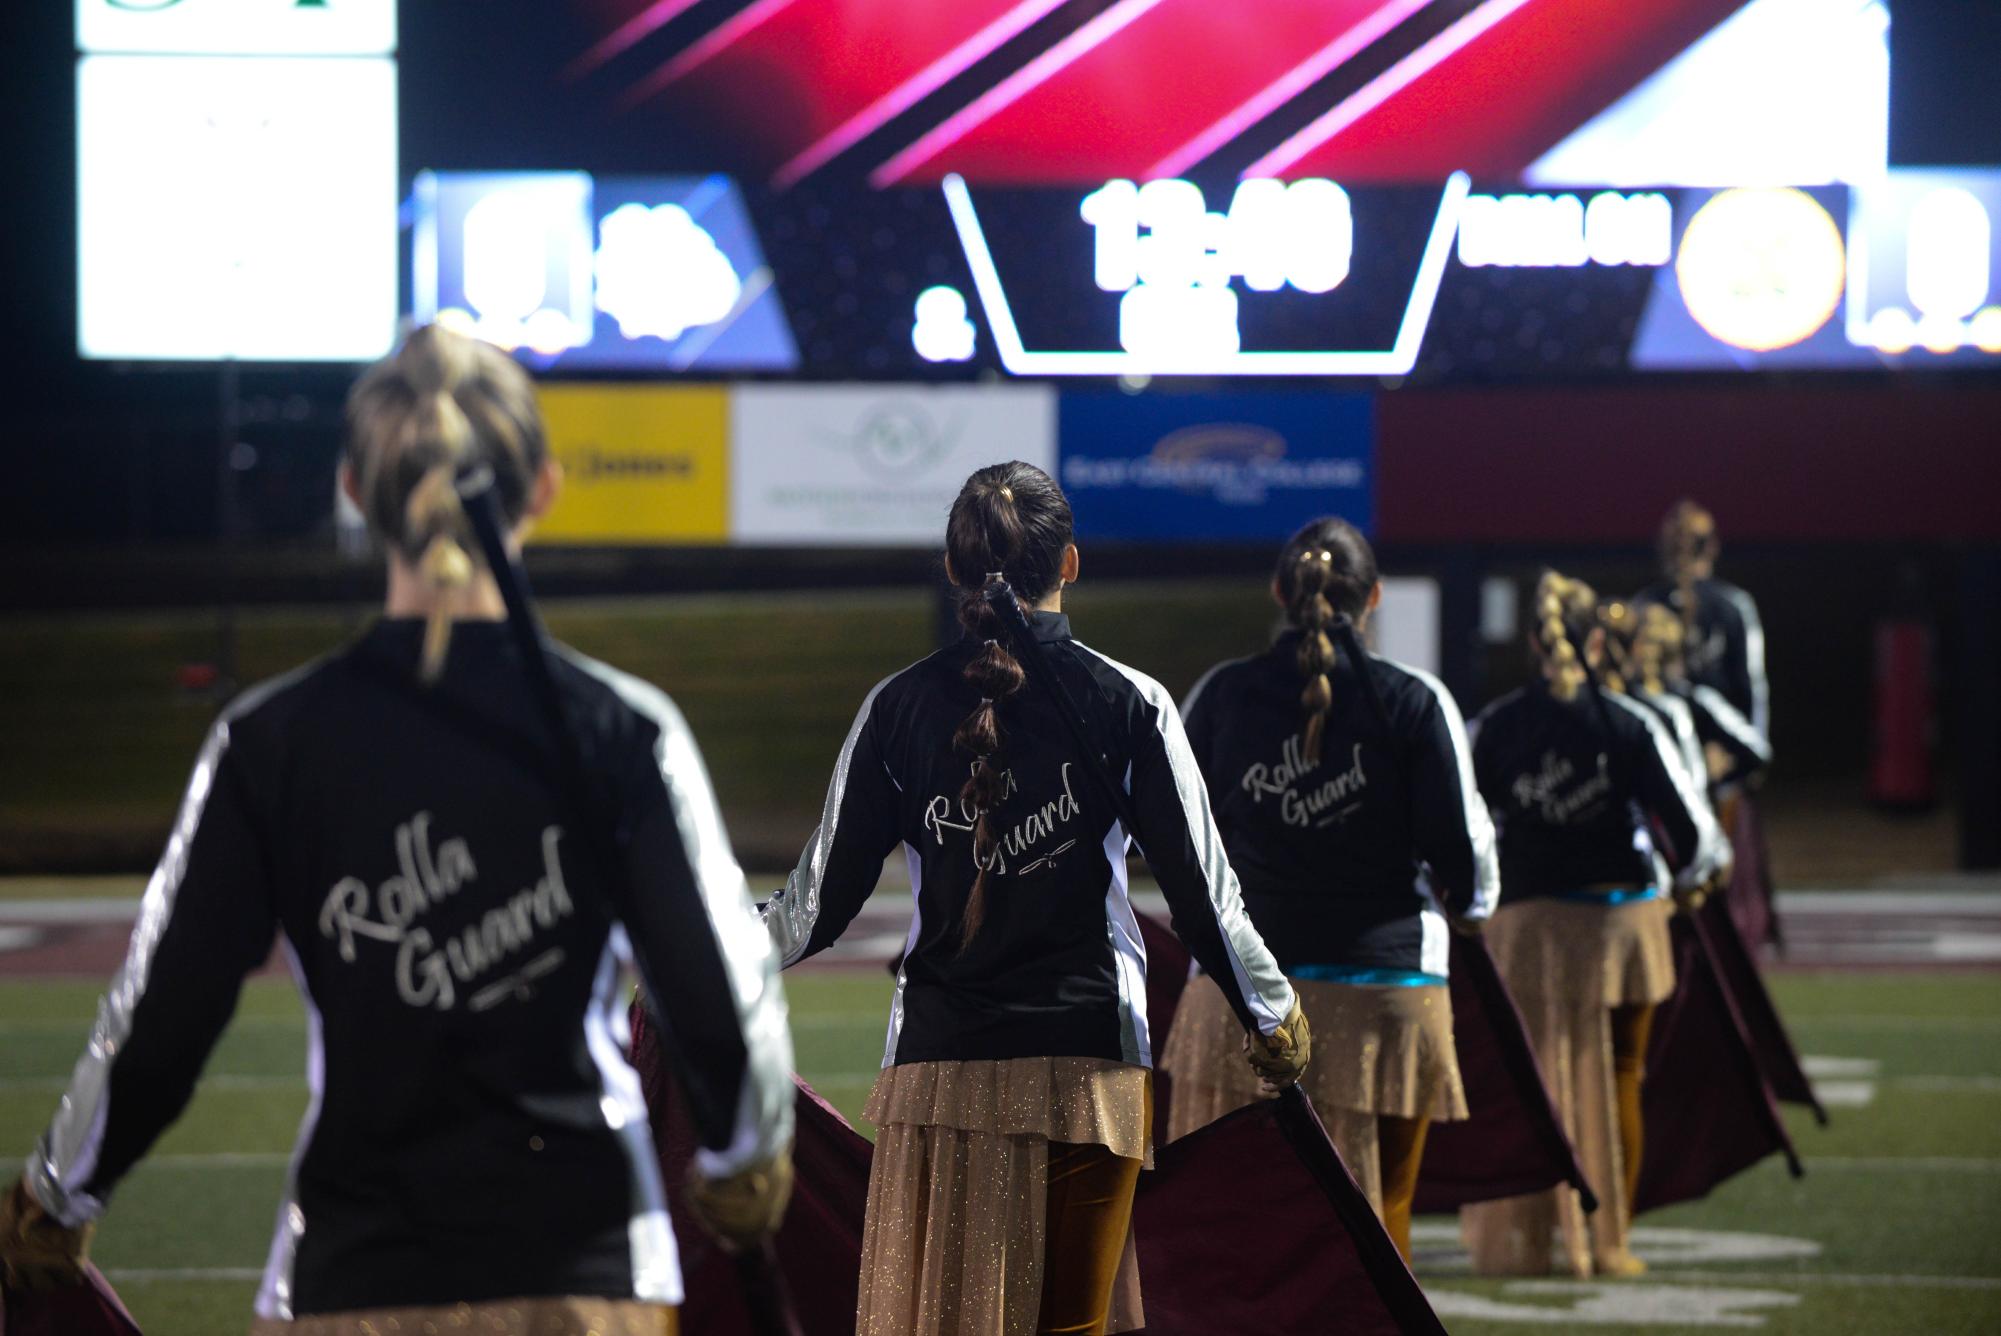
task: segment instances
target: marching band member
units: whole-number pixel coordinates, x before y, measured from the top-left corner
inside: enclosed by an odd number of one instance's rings
[[[680,1043],[692,1102],[706,1111],[694,1198],[725,1239],[748,1245],[770,1231],[784,1206],[792,1113],[791,1048],[769,941],[755,918],[692,736],[664,694],[560,647],[548,661],[596,779],[588,795],[551,780],[557,739],[540,727],[524,664],[507,637],[497,585],[475,554],[454,482],[464,468],[489,469],[517,544],[560,485],[528,377],[499,350],[431,326],[365,375],[351,394],[344,484],[389,552],[386,616],[348,647],[239,696],[210,731],[130,943],[60,1107],[0,1214],[0,1257],[12,1278],[69,1279],[115,1187],[182,1111],[249,975],[280,943],[306,1005],[311,1099],[292,1160],[252,1330],[303,1335],[460,1329],[510,1333],[671,1333],[680,1271],[635,1075],[623,1056],[621,964],[636,956],[648,999]],[[601,817],[605,840],[588,839],[585,824]]]
[[[1288,623],[1267,651],[1213,667],[1191,694],[1183,710],[1231,861],[1243,877],[1246,908],[1297,991],[1317,1039],[1316,1062],[1303,1083],[1341,1155],[1408,1261],[1410,1214],[1430,1121],[1468,1116],[1454,1048],[1448,980],[1448,920],[1472,931],[1492,910],[1500,888],[1493,827],[1474,782],[1471,753],[1460,711],[1449,692],[1432,676],[1361,651],[1358,634],[1382,596],[1374,554],[1360,531],[1340,520],[1322,518],[1303,527],[1281,551],[1271,587]],[[1169,1134],[1180,1136],[1258,1097],[1257,1083],[1237,1068],[1236,1025],[1224,990],[1207,977],[1193,980],[1177,1014],[1161,1068],[1173,1081]]]
[[[788,966],[835,942],[874,888],[887,855],[900,847],[910,871],[914,902],[880,1072],[865,1113],[879,1128],[871,1172],[857,1330],[867,1336],[949,1333],[1105,1332],[1116,1287],[1135,1283],[1129,1221],[1137,1176],[1148,1153],[1154,1036],[1147,1025],[1143,947],[1127,891],[1126,844],[1139,843],[1174,912],[1175,928],[1206,968],[1225,981],[1251,1063],[1275,1088],[1296,1078],[1307,1057],[1307,1027],[1291,989],[1247,917],[1174,704],[1158,684],[1073,640],[1060,598],[1079,570],[1068,501],[1047,474],[1019,461],[976,471],[950,509],[946,572],[959,589],[965,638],[881,682],[864,701],[835,766],[820,826],[765,917]],[[1031,611],[1034,634],[1073,695],[1091,703],[1098,742],[1129,793],[1138,829],[1126,830],[1102,798],[1051,699],[1023,690],[1025,677],[981,588],[999,572]]]
[[[1677,883],[1693,887],[1713,877],[1723,856],[1720,834],[1667,732],[1645,706],[1592,685],[1592,670],[1604,664],[1604,635],[1590,587],[1548,571],[1539,582],[1531,646],[1541,669],[1538,680],[1492,704],[1474,724],[1474,769],[1499,831],[1503,896],[1486,933],[1499,967],[1519,1003],[1546,1077],[1600,1204],[1588,1222],[1571,1188],[1466,1207],[1461,1216],[1476,1268],[1486,1273],[1638,1275],[1645,1267],[1628,1249],[1630,1211],[1641,1162],[1640,1092],[1653,1009],[1673,988],[1668,922],[1671,910],[1657,865],[1672,867]],[[1561,1230],[1560,1254],[1552,1255],[1552,1232]]]

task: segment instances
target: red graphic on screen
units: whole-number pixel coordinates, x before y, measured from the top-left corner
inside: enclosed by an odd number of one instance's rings
[[[1073,184],[1182,174],[1199,165],[1250,175],[1332,176],[1347,182],[1436,180],[1458,169],[1501,180],[1519,172],[1741,8],[1744,0],[1068,0],[583,0],[604,36],[569,62],[569,77],[604,79],[625,115],[725,123],[773,184],[784,187],[819,173],[863,175],[879,186],[935,182],[951,172],[985,183]]]

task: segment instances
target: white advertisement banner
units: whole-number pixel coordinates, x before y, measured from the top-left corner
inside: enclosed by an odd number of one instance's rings
[[[149,54],[387,55],[396,49],[396,0],[76,0],[76,41],[81,51]]]
[[[1018,459],[1056,473],[1057,398],[1047,386],[771,386],[742,386],[732,398],[732,539],[741,545],[942,546],[948,510],[969,474],[986,465]]]
[[[85,357],[127,359],[366,360],[388,351],[397,318],[396,66],[392,59],[86,56],[78,67],[79,350]]]

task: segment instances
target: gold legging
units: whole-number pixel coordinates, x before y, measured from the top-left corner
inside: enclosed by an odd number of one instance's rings
[[[1141,1160],[1116,1156],[1103,1145],[1052,1142],[1049,1146],[1043,1289],[1038,1336],[1080,1334],[1094,1336],[1107,1330],[1114,1285],[1127,1240]]]
[[[1383,1223],[1407,1264],[1412,1260],[1410,1243],[1412,1208],[1430,1117],[1406,1118],[1378,1116],[1377,1127]]]
[[[1611,1036],[1613,1052],[1613,1068],[1620,1148],[1622,1155],[1626,1210],[1631,1211],[1637,1195],[1643,1146],[1641,1094],[1651,1025],[1655,1009],[1654,1004],[1630,1004],[1611,1009]]]

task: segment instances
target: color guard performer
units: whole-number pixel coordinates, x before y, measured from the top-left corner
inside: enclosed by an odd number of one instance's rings
[[[1263,654],[1220,664],[1199,680],[1184,707],[1190,739],[1252,919],[1297,991],[1316,1038],[1316,1062],[1303,1084],[1348,1167],[1408,1261],[1411,1205],[1430,1121],[1468,1116],[1455,1053],[1448,987],[1448,921],[1470,932],[1491,913],[1500,889],[1493,826],[1474,782],[1471,753],[1460,711],[1449,692],[1432,676],[1362,651],[1358,636],[1382,596],[1374,553],[1358,529],[1335,518],[1302,527],[1281,552],[1271,586],[1288,624]],[[1237,1028],[1224,990],[1205,976],[1192,981],[1178,1011],[1161,1068],[1173,1081],[1169,1134],[1178,1137],[1258,1097],[1258,1086],[1236,1061]]]
[[[1307,1059],[1307,1028],[1291,988],[1250,923],[1173,702],[1158,684],[1076,642],[1061,608],[1062,589],[1079,573],[1069,503],[1041,470],[1018,462],[978,470],[952,505],[946,537],[947,573],[959,589],[965,638],[881,682],[865,699],[837,761],[820,825],[765,919],[789,966],[833,944],[873,891],[887,855],[900,848],[910,871],[914,911],[898,972],[882,1068],[865,1113],[879,1127],[870,1179],[857,1330],[865,1336],[1107,1331],[1115,1288],[1137,1285],[1129,1234],[1136,1178],[1148,1153],[1154,1036],[1147,1027],[1144,949],[1127,892],[1126,845],[1139,843],[1173,910],[1176,932],[1228,989],[1249,1061],[1274,1089],[1295,1079]],[[1033,632],[1072,695],[1085,702],[1098,745],[1129,792],[1138,829],[1127,830],[1110,810],[1054,703],[1026,681],[981,590],[992,572],[1002,574],[1030,613]]]
[[[1541,668],[1538,680],[1490,705],[1474,725],[1474,769],[1499,831],[1503,895],[1486,934],[1498,965],[1520,1006],[1547,1081],[1601,1205],[1588,1219],[1571,1188],[1466,1207],[1461,1216],[1476,1269],[1491,1274],[1637,1275],[1645,1269],[1626,1242],[1642,1144],[1640,1093],[1653,1009],[1674,986],[1663,864],[1681,887],[1700,885],[1714,876],[1724,856],[1720,833],[1666,730],[1646,707],[1590,683],[1605,658],[1594,593],[1582,583],[1547,571],[1538,585],[1531,647]]]
[[[306,1004],[310,1103],[289,1171],[252,1330],[301,1336],[458,1329],[526,1336],[672,1332],[681,1277],[636,1077],[624,1058],[622,965],[635,958],[655,1012],[676,1036],[705,1143],[691,1195],[727,1240],[749,1245],[776,1225],[789,1181],[791,1047],[769,939],[758,925],[691,734],[670,700],[647,684],[559,647],[548,661],[594,776],[593,793],[567,792],[491,575],[476,556],[454,481],[465,468],[490,469],[517,544],[560,485],[527,375],[499,350],[431,326],[365,375],[351,394],[344,484],[389,552],[386,616],[350,646],[239,696],[210,731],[130,943],[62,1103],[0,1214],[0,1257],[12,1281],[72,1279],[89,1232],[120,1181],[182,1111],[249,975],[280,945]],[[604,821],[601,845],[584,835],[589,820]]]

